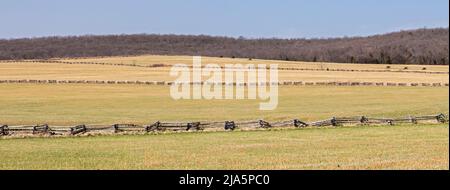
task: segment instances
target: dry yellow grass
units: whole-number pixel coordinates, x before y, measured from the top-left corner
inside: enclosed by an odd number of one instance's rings
[[[56,85],[50,84],[0,84],[0,108],[0,122],[8,124],[28,124],[47,123],[51,125],[101,124],[128,123],[147,124],[159,121],[215,121],[234,120],[241,121],[263,119],[270,121],[287,120],[296,118],[308,121],[326,119],[332,116],[350,116],[365,115],[383,117],[403,117],[410,114],[421,115],[440,113],[448,113],[449,96],[448,88],[398,87],[337,87],[305,86],[301,87],[285,86],[280,87],[278,109],[271,111],[259,111],[259,100],[174,100],[170,97],[169,86],[123,85],[105,85],[71,84]]]
[[[339,128],[333,129],[308,129],[269,131],[197,133],[187,133],[156,135],[54,138],[6,139],[0,140],[0,169],[436,169],[449,170],[449,130],[448,125],[417,125],[413,126]]]
[[[0,139],[0,169],[448,169],[449,163],[449,134],[448,125],[411,125],[409,126],[359,127],[355,128],[317,129],[221,133],[199,133],[129,136],[114,136],[58,138]],[[157,121],[209,121],[262,119],[273,121],[297,118],[308,121],[323,119],[332,116],[348,116],[367,115],[379,117],[394,117],[440,113],[448,114],[449,96],[448,87],[434,88],[412,87],[357,87],[281,86],[278,108],[273,111],[258,111],[259,100],[189,100],[175,101],[170,98],[168,86],[69,84],[0,84],[0,124],[30,124],[47,123],[51,125],[102,124],[125,123],[147,124]],[[17,79],[85,80],[112,80],[171,81],[168,73],[170,68],[151,68],[101,65],[73,65],[54,63],[0,63],[0,80]],[[380,72],[280,71],[280,81],[330,81],[430,83],[449,83],[448,74],[433,74]],[[216,63],[221,65],[229,63],[254,64],[278,63],[282,67],[321,69],[370,69],[385,70],[387,65],[369,65],[295,62],[218,58],[204,57],[204,63]],[[137,56],[130,57],[90,58],[65,61],[85,61],[147,65],[152,64],[163,64],[170,65],[178,63],[191,64],[191,56]],[[391,65],[391,70],[420,70],[424,67],[429,71],[448,72],[448,66],[420,66]]]
[[[392,70],[402,70],[406,67],[411,71],[421,71],[425,67],[429,71],[440,71],[449,72],[449,66],[431,66],[409,65],[397,65],[375,64],[358,64],[340,63],[338,64],[334,63],[312,62],[290,61],[269,60],[253,59],[253,60],[238,58],[234,59],[230,58],[202,57],[203,63],[206,64],[218,64],[222,66],[226,64],[279,64],[279,67],[299,68],[320,69],[354,69],[365,70],[369,69],[382,70],[386,70],[386,66],[390,66]],[[149,55],[144,55],[142,56],[118,57],[92,58],[70,59],[56,59],[72,62],[92,62],[117,63],[122,63],[142,65],[165,64],[170,65],[182,63],[183,64],[192,64],[192,56],[171,56]]]
[[[174,81],[174,77],[169,76],[170,67],[158,68],[131,67],[127,66],[90,65],[76,64],[72,65],[68,64],[48,63],[0,63],[0,80],[17,79],[52,80],[129,80],[134,81],[138,80],[143,81]],[[396,72],[354,72],[332,71],[295,71],[279,70],[279,81],[286,81],[322,82],[385,82],[408,83],[449,83],[449,74],[402,73]]]

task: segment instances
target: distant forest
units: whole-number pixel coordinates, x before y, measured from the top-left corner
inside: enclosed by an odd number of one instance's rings
[[[438,29],[421,29],[364,37],[354,37],[319,39],[255,39],[220,37],[184,35],[149,35],[145,34],[131,35],[79,36],[12,39],[0,40],[0,59],[4,60],[15,59],[41,59],[71,57],[122,56],[151,54],[156,55],[197,55],[221,57],[267,59],[298,61],[325,62],[354,63],[402,64],[449,65],[449,28],[440,28]]]

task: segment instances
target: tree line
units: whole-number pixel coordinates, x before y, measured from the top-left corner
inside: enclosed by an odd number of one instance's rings
[[[145,34],[127,35],[79,36],[6,39],[0,40],[0,60],[38,59],[78,57],[113,56],[126,56],[150,54],[159,55],[195,55],[238,58],[287,60],[292,61],[353,63],[400,64],[449,65],[449,28],[437,28],[435,29],[419,29],[365,37],[352,37],[317,39],[252,39],[208,36],[202,35],[197,36],[191,35],[153,35]]]

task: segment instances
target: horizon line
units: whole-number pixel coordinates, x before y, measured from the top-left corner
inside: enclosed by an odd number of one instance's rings
[[[404,29],[381,33],[369,35],[340,36],[330,37],[299,37],[286,38],[284,37],[252,37],[238,36],[240,37],[232,36],[227,36],[207,34],[188,34],[166,33],[130,33],[112,34],[114,33],[108,34],[91,34],[69,35],[54,35],[42,36],[20,37],[4,38],[0,38],[0,41],[25,40],[28,39],[34,39],[57,38],[68,38],[85,37],[116,36],[127,36],[140,35],[144,35],[169,36],[171,35],[176,36],[189,36],[198,37],[202,36],[206,37],[225,38],[247,40],[263,40],[267,39],[288,40],[311,40],[334,39],[357,38],[364,38],[385,35],[393,34],[401,32],[415,31],[426,30],[436,30],[443,29],[449,30],[449,26],[443,26],[441,27],[433,27],[431,28],[425,27],[410,29]]]

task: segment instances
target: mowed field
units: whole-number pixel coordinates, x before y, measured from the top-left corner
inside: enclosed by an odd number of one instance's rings
[[[228,120],[243,121],[261,119],[271,121],[288,120],[296,118],[307,121],[327,119],[333,116],[356,116],[363,115],[381,117],[405,117],[411,114],[418,115],[424,115],[440,113],[448,113],[449,98],[448,87],[357,87],[283,86],[279,87],[279,100],[277,109],[270,111],[259,111],[259,103],[267,101],[257,99],[251,100],[173,100],[170,95],[170,90],[168,86],[126,85],[77,84],[0,84],[0,106],[5,109],[0,109],[1,122],[5,124],[39,124],[46,123],[52,125],[101,124],[127,123],[148,124],[158,121],[223,121]]]
[[[395,126],[291,129],[287,130],[181,133],[79,137],[49,138],[29,138],[23,139],[0,137],[0,159],[9,161],[0,163],[0,169],[449,169],[449,133],[448,124],[420,124]],[[242,121],[260,119],[271,121],[297,119],[312,121],[338,116],[404,117],[410,115],[449,114],[449,87],[327,86],[280,86],[278,109],[271,111],[258,111],[260,100],[172,100],[168,86],[125,84],[0,84],[0,124],[17,125],[47,124],[61,126],[71,126],[79,124],[107,124],[124,123],[149,124],[158,121],[223,121],[227,120]],[[0,63],[0,80],[21,79],[64,80],[116,80],[171,81],[175,78],[169,76],[170,67],[149,68],[124,66],[50,63]],[[448,74],[437,74],[394,72],[284,71],[280,71],[280,81],[303,81],[320,82],[324,81],[432,83],[448,83]],[[384,71],[388,65],[376,65],[313,63],[219,58],[204,57],[202,63],[231,64],[265,64],[278,63],[280,67],[322,69],[370,69]],[[179,63],[192,64],[191,56],[137,56],[133,57],[118,57],[75,59],[65,61],[81,62],[116,63],[143,65],[161,64],[170,65]],[[448,72],[448,66],[438,66],[390,65],[392,71],[400,71],[407,67],[409,71],[427,71]]]
[[[283,130],[240,132],[186,133],[170,134],[129,136],[130,135],[86,137],[54,138],[6,139],[0,140],[0,169],[444,169],[449,170],[449,130],[448,125],[418,125],[412,126],[343,128]]]
[[[268,64],[278,64],[280,68],[295,68],[318,69],[341,69],[380,70],[386,70],[388,65],[392,71],[402,70],[406,67],[411,71],[422,71],[424,67],[429,71],[444,71],[448,72],[448,66],[430,65],[398,65],[376,64],[357,64],[343,63],[335,64],[337,63],[315,62],[285,61],[275,60],[270,60],[252,59],[252,60],[240,58],[224,58],[208,57],[202,56],[202,64],[216,64],[223,66],[226,64]],[[74,62],[94,62],[101,63],[124,64],[147,65],[162,64],[166,65],[183,64],[192,64],[192,56],[171,56],[149,55],[144,55],[142,56],[114,57],[92,58],[64,59],[54,59],[56,60]]]
[[[121,57],[81,59],[67,60],[63,59],[57,61],[92,63],[106,63],[106,65],[84,64],[37,63],[29,63],[25,62],[13,63],[0,63],[0,80],[16,79],[53,80],[111,80],[134,81],[138,80],[143,81],[174,81],[176,78],[169,75],[170,70],[172,65],[181,64],[192,65],[192,57],[184,56],[138,56],[136,57]],[[448,74],[438,74],[416,73],[414,72],[448,72],[449,66],[386,65],[380,64],[347,64],[325,63],[292,62],[284,61],[256,60],[202,57],[202,65],[213,64],[224,66],[227,64],[252,64],[256,65],[261,64],[278,64],[279,68],[325,69],[321,71],[316,71],[306,70],[302,71],[294,70],[279,70],[279,81],[285,81],[324,82],[372,82],[415,83],[448,83],[449,79]],[[159,64],[165,67],[147,67],[115,66],[110,64],[152,65]],[[340,69],[371,70],[371,72],[326,71],[327,67],[329,69]]]

